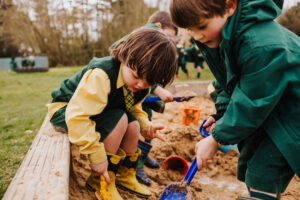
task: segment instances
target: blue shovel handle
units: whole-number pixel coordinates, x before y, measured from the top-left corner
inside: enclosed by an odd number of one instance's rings
[[[203,121],[199,129],[199,132],[201,136],[205,138],[209,136],[210,134],[205,131],[205,127],[203,127],[203,126],[207,120],[203,120]]]
[[[189,186],[191,181],[193,178],[198,169],[197,166],[197,160],[195,157],[194,159],[185,176],[184,179],[185,180],[187,181],[187,185]]]
[[[158,97],[149,97],[145,99],[144,102],[150,102],[162,100]]]
[[[173,101],[179,102],[186,101],[191,100],[189,99],[196,97],[194,96],[189,96],[181,97],[183,96],[179,96],[177,97],[173,97]],[[150,102],[162,100],[158,97],[148,97],[143,101],[146,102]]]
[[[234,149],[234,150],[238,151],[237,145],[236,144],[234,145],[224,145],[217,148],[224,153],[228,153],[230,149]],[[205,127],[202,126],[205,124],[206,120],[204,120],[201,125],[199,129],[200,135],[205,138],[209,136],[210,134],[205,131]]]

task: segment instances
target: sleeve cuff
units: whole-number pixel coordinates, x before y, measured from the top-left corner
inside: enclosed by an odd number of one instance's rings
[[[88,155],[89,161],[93,164],[99,164],[107,160],[106,152],[104,148],[104,145],[102,145],[102,147],[97,151]]]
[[[214,139],[215,139],[217,143],[224,145],[228,145],[230,144],[224,141],[219,137],[217,135],[215,132],[215,129],[212,130],[212,135]]]
[[[152,125],[152,123],[151,122],[147,120],[148,121],[144,120],[146,121],[140,122],[140,127],[141,131],[142,131],[148,127]]]

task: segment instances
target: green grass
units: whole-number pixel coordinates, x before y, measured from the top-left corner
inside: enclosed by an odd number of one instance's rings
[[[16,172],[28,150],[43,121],[46,114],[47,110],[45,105],[51,101],[51,97],[50,94],[53,89],[58,88],[62,80],[75,74],[81,67],[62,67],[60,68],[52,68],[49,72],[33,73],[24,73],[18,74],[12,71],[11,73],[0,71],[0,164],[0,199],[2,198],[9,184]],[[196,72],[191,63],[187,66],[190,73],[191,79],[186,79],[185,75],[180,71],[180,81],[190,81],[195,80]],[[200,80],[211,80],[212,76],[207,67],[203,71]],[[26,130],[32,130],[32,133],[26,133]]]
[[[197,73],[193,63],[187,63],[187,69],[190,75],[190,77],[188,80],[185,74],[181,69],[180,67],[179,71],[179,80],[175,80],[175,82],[195,81],[196,79],[197,81],[196,77]],[[201,76],[199,80],[201,81],[208,80],[213,80],[214,78],[206,63],[204,63],[204,69],[202,69]]]
[[[0,164],[0,199],[2,198],[11,180],[15,174],[31,144],[43,121],[47,111],[46,104],[50,102],[51,98],[50,94],[52,90],[59,87],[61,81],[67,77],[72,76],[81,68],[77,67],[67,68],[55,68],[46,73],[26,73],[18,74],[12,71],[11,73],[0,71]],[[34,133],[25,133],[26,130],[32,130]]]

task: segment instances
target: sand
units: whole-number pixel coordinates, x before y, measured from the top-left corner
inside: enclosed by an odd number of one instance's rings
[[[160,164],[168,157],[174,155],[183,157],[190,165],[195,156],[194,149],[196,143],[203,138],[199,134],[198,130],[201,122],[214,112],[214,104],[209,98],[197,97],[187,102],[180,103],[174,102],[166,104],[165,112],[163,114],[153,113],[153,123],[165,126],[165,128],[159,132],[167,140],[165,143],[155,138],[152,142],[153,147],[150,153],[150,156],[157,159]],[[238,195],[247,196],[247,191],[245,185],[236,179],[236,166],[238,158],[238,152],[232,151],[226,154],[218,152],[213,160],[209,161],[207,167],[197,172],[191,183],[190,188],[194,199],[208,200],[210,199],[223,200],[227,200],[237,199]],[[72,152],[72,163],[70,179],[70,200],[91,199],[96,199],[93,193],[84,187],[86,180],[90,173],[89,163],[87,157],[78,153],[78,148],[72,144],[71,150]],[[145,186],[153,193],[149,200],[154,200],[158,199],[164,188],[169,184],[179,182],[182,176],[176,171],[157,169],[149,169],[145,167],[146,174],[153,181],[150,187]],[[182,105],[200,106],[202,109],[198,126],[191,124],[187,126],[181,125],[181,113],[180,109]],[[282,200],[291,200],[300,199],[300,179],[295,176],[289,185],[286,191],[282,196]],[[124,199],[136,200],[141,198],[139,198],[132,194],[119,190]],[[175,95],[193,95],[192,92],[186,91]]]

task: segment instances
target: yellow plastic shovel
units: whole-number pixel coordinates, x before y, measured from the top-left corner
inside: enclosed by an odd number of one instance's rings
[[[100,195],[96,190],[95,195],[96,196],[98,200],[112,200],[110,194],[107,189],[107,182],[105,180],[104,176],[100,176]]]

